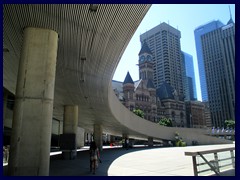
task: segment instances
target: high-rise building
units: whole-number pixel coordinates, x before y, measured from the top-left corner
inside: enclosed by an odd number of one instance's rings
[[[183,66],[181,54],[181,48],[180,44],[181,32],[169,25],[164,22],[155,27],[141,35],[140,34],[140,39],[142,46],[145,41],[152,52],[154,69],[153,80],[155,87],[158,88],[165,82],[172,86],[177,92],[180,98],[183,99],[184,95],[183,82]]]
[[[201,36],[202,49],[205,68],[207,86],[208,92],[208,96],[210,109],[212,122],[215,127],[224,127],[224,121],[230,119],[235,120],[235,58],[235,25],[231,18],[227,25],[221,27],[212,31]]]
[[[204,128],[208,127],[206,125],[205,112],[205,108],[204,103],[203,103],[199,101],[186,101],[185,104],[186,108],[186,112],[187,126],[191,128]]]
[[[186,76],[186,80],[185,85],[186,83],[184,90],[185,88],[185,100],[189,101],[190,100],[197,100],[196,88],[195,75],[194,67],[193,63],[193,59],[192,55],[191,55],[187,53],[182,51],[183,56],[183,60],[185,67]]]
[[[206,80],[204,63],[203,58],[203,53],[201,40],[201,36],[209,32],[219,28],[224,25],[222,22],[218,21],[212,21],[204,25],[202,25],[198,27],[194,30],[195,40],[196,49],[197,55],[198,65],[199,71],[200,85],[201,91],[201,95],[202,101],[208,101],[208,96]]]
[[[202,102],[204,105],[204,111],[205,117],[206,125],[208,128],[212,128],[211,115],[209,106],[209,102]]]

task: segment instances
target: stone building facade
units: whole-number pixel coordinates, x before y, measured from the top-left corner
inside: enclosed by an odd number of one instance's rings
[[[189,125],[190,128],[206,128],[207,126],[206,127],[205,111],[205,107],[204,103],[203,103],[199,101],[187,101],[186,103],[185,101],[186,107],[187,121]]]
[[[153,69],[152,54],[146,43],[144,43],[139,53],[139,70],[140,80],[133,82],[132,78],[128,72],[123,83],[123,103],[131,112],[135,109],[141,109],[144,113],[144,119],[151,120],[149,121],[157,122],[157,115],[156,94],[156,88],[154,87],[153,80]]]
[[[164,117],[171,119],[174,127],[186,127],[187,125],[186,116],[185,105],[184,101],[180,100],[178,95],[175,89],[167,83],[165,81],[157,90],[157,95],[158,119],[160,119]]]
[[[171,119],[173,123],[173,126],[183,127],[187,127],[186,121],[185,110],[185,106],[184,101],[180,100],[176,90],[166,82],[162,83],[160,87],[156,89],[153,82],[153,67],[152,54],[146,42],[144,42],[142,47],[139,53],[139,74],[140,80],[134,82],[129,72],[127,74],[123,83],[118,81],[112,81],[112,85],[114,90],[120,101],[131,111],[135,109],[141,109],[144,113],[144,118],[153,122],[159,122],[160,118],[166,117]]]

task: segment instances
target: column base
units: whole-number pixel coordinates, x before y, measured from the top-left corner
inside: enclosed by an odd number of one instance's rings
[[[76,159],[77,155],[77,151],[75,150],[63,150],[62,153],[62,159],[67,160],[71,160]]]

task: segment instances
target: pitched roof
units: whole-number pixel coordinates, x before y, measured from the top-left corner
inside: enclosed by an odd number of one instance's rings
[[[133,90],[136,90],[140,84],[142,80],[142,79],[135,81],[134,84],[135,89]]]
[[[140,55],[144,53],[152,54],[152,53],[146,42],[145,40],[138,55]]]
[[[159,97],[161,100],[166,99],[174,99],[174,94],[173,96],[174,88],[167,83],[165,82],[162,83],[164,84],[161,84],[159,88],[158,88],[156,92],[158,98]]]
[[[134,84],[134,83],[129,72],[128,72],[123,83],[124,84],[125,84],[129,83]]]
[[[147,82],[147,88],[155,88],[155,87],[151,79],[150,78]]]

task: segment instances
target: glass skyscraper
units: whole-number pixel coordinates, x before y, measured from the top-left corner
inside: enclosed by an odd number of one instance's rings
[[[202,101],[208,101],[208,94],[206,80],[205,70],[203,58],[203,53],[201,41],[201,36],[205,34],[221,27],[224,25],[221,21],[217,20],[218,21],[212,21],[204,25],[202,25],[198,27],[194,30],[195,40],[197,56],[198,61],[199,75],[200,81],[201,93]]]
[[[235,120],[235,25],[231,18],[227,25],[221,27],[212,31],[201,36],[203,58],[205,66],[206,78],[208,93],[209,103],[211,115],[212,122],[215,127],[224,127],[224,121],[230,119]]]
[[[182,51],[183,55],[184,65],[185,63],[186,78],[187,76],[186,83],[186,88],[185,92],[186,90],[185,100],[197,100],[196,88],[195,75],[193,60],[193,59],[192,55],[191,55],[187,53]]]

